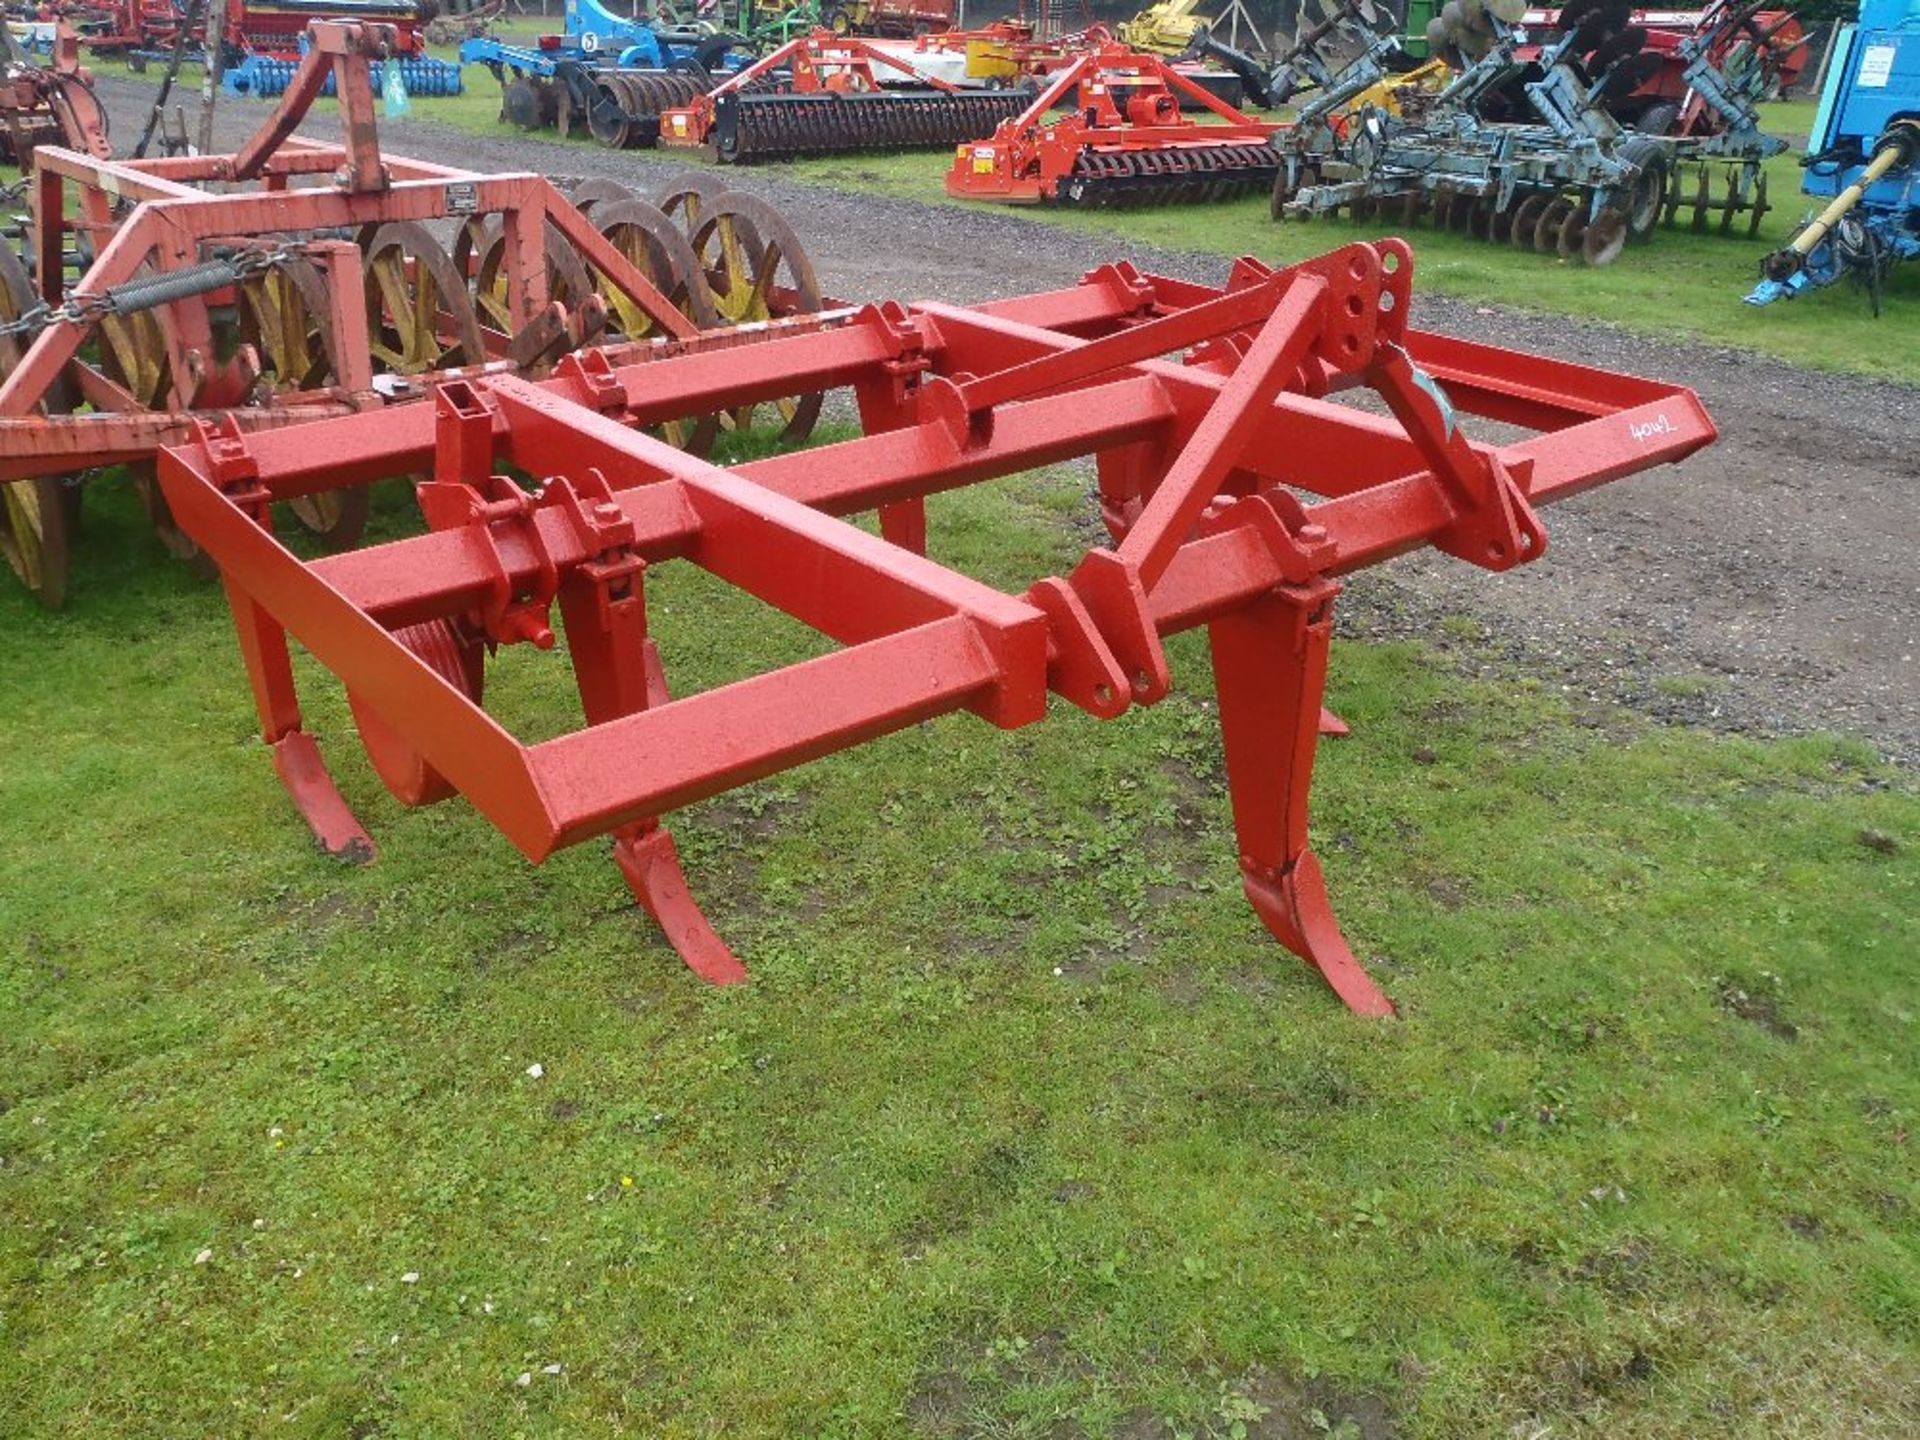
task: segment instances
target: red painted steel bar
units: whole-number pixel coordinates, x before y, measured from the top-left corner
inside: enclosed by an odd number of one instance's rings
[[[1204,625],[1212,648],[1243,887],[1260,921],[1361,1014],[1393,1013],[1342,937],[1309,836],[1308,807],[1340,574],[1431,544],[1490,571],[1533,560],[1545,546],[1534,508],[1604,480],[1684,458],[1715,434],[1690,391],[1408,331],[1411,255],[1387,241],[1277,271],[1243,260],[1221,290],[1104,267],[1079,287],[982,306],[866,307],[838,327],[769,340],[733,354],[697,350],[538,380],[486,375],[445,381],[435,403],[313,422],[296,434],[210,426],[161,457],[161,484],[177,518],[221,566],[266,737],[287,790],[328,850],[365,860],[374,850],[303,727],[287,646],[289,633],[344,681],[375,771],[404,804],[464,795],[531,859],[606,834],[627,885],[696,973],[725,984],[746,973],[691,898],[663,813],[927,718],[967,709],[1006,729],[1042,721],[1051,693],[1107,719],[1167,693],[1163,635]],[[1081,456],[1096,458],[1114,547],[1091,549],[1068,577],[1039,577],[1018,596],[981,584],[920,554],[927,495]],[[672,698],[646,621],[646,571],[686,560],[804,621],[840,648],[697,696]],[[723,393],[754,397],[851,386],[869,434],[837,444],[718,468],[644,434],[640,425],[702,413]],[[386,473],[418,472],[428,534],[304,563],[273,537],[273,502]],[[558,603],[586,725],[535,745],[521,743],[481,708],[484,652],[501,644],[555,645]],[[1468,441],[1461,420],[1482,414],[1539,431],[1499,445]],[[1353,386],[1378,392],[1390,414],[1370,414],[1327,398]],[[903,547],[841,519],[879,507]],[[496,472],[509,465],[537,479],[531,491]]]

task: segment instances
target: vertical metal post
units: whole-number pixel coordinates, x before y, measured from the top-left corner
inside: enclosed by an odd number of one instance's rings
[[[216,97],[224,69],[224,41],[228,10],[228,0],[209,0],[205,31],[206,59],[202,95],[202,107],[198,135],[198,148],[201,154],[211,154],[213,149],[213,123]]]
[[[1835,49],[1842,22],[1838,20],[1828,21],[1826,39],[1811,91],[1816,97],[1823,93],[1825,80]]]
[[[191,0],[180,30],[177,32],[160,88],[132,156],[135,160],[144,158],[159,125],[191,40],[191,30],[206,14],[206,0]]]

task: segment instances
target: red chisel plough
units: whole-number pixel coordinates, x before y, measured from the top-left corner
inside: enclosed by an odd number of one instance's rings
[[[404,804],[464,795],[531,859],[606,834],[629,886],[696,973],[723,984],[746,974],[690,896],[663,814],[930,717],[962,709],[1009,730],[1044,720],[1051,695],[1109,721],[1170,693],[1165,635],[1205,625],[1210,634],[1244,891],[1267,928],[1364,1014],[1393,1010],[1342,939],[1308,835],[1308,801],[1339,576],[1427,545],[1494,572],[1535,560],[1545,547],[1541,505],[1694,452],[1715,434],[1691,391],[1408,329],[1412,257],[1400,241],[1352,245],[1282,271],[1240,260],[1222,290],[1105,266],[1074,288],[981,306],[868,306],[812,333],[627,366],[583,365],[542,382],[510,376],[450,380],[425,404],[253,434],[214,424],[163,457],[160,479],[173,512],[222,567],[266,737],[287,790],[329,852],[364,859],[373,851],[302,723],[286,639],[290,633],[343,680],[374,768]],[[1114,544],[1089,550],[1072,570],[1008,595],[925,557],[927,495],[1091,455]],[[644,601],[651,567],[688,560],[837,641],[834,652],[683,699],[668,694]],[[642,433],[670,418],[842,386],[854,390],[866,437],[721,469]],[[418,488],[429,534],[304,562],[271,533],[275,502],[407,471],[431,474]],[[526,745],[481,708],[485,656],[502,644],[553,645],[558,604],[586,728]],[[1467,415],[1532,432],[1497,444],[1468,438]],[[1332,391],[1371,389],[1385,415],[1334,402]],[[881,537],[841,518],[878,509]],[[509,467],[540,479],[532,490],[502,476]]]

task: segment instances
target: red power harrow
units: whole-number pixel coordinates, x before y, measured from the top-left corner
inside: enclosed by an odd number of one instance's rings
[[[1253,118],[1225,103],[1159,57],[1108,42],[1051,75],[1043,91],[1019,115],[1002,123],[987,140],[960,146],[945,182],[948,194],[975,200],[1093,206],[1131,206],[1224,199],[1272,187],[1280,160],[1269,139],[1281,126]],[[1181,113],[1182,98],[1209,111],[1219,123],[1201,124]],[[1046,117],[1055,107],[1071,105],[1069,112],[1049,122]]]
[[[1074,287],[979,307],[869,305],[834,326],[741,349],[529,380],[511,376],[440,384],[434,403],[251,436],[223,423],[163,455],[160,479],[175,513],[221,565],[265,733],[283,782],[328,852],[364,860],[373,850],[302,726],[287,642],[290,633],[343,680],[376,771],[404,804],[464,794],[530,859],[605,834],[629,886],[691,968],[719,984],[746,974],[692,900],[662,814],[930,717],[962,709],[1009,730],[1045,719],[1049,694],[1109,721],[1170,693],[1164,635],[1206,625],[1210,634],[1244,890],[1265,926],[1363,1014],[1393,1011],[1341,937],[1308,836],[1308,802],[1339,576],[1428,544],[1492,572],[1537,559],[1546,542],[1539,506],[1698,450],[1715,432],[1691,391],[1407,329],[1411,252],[1391,240],[1350,246],[1282,271],[1242,259],[1222,290],[1105,266]],[[1089,551],[1071,572],[1008,595],[925,558],[927,495],[1086,455],[1097,457],[1101,506],[1116,543]],[[812,626],[841,649],[687,698],[670,697],[648,625],[644,585],[650,566],[686,559]],[[857,399],[866,437],[718,469],[636,429],[732,403],[848,386]],[[430,534],[304,563],[273,537],[273,503],[407,471],[432,475],[418,489]],[[558,603],[587,728],[523,745],[480,707],[485,656],[501,644],[553,645]],[[1471,414],[1535,432],[1504,444],[1473,442],[1458,423]],[[1389,412],[1378,416],[1327,397],[1355,386],[1374,391]],[[839,518],[878,508],[884,539]],[[498,473],[509,466],[541,480],[531,491]]]
[[[664,146],[704,147],[717,159],[730,162],[866,150],[943,149],[958,142],[988,135],[1003,119],[1019,113],[1028,95],[1023,91],[961,88],[917,70],[910,62],[858,37],[839,37],[824,28],[788,42],[682,107],[661,111],[658,142]]]
[[[486,175],[380,152],[368,68],[389,39],[383,27],[314,24],[312,47],[264,128],[238,153],[122,162],[45,145],[37,149],[28,258],[0,245],[0,554],[45,604],[64,602],[82,473],[128,465],[165,542],[183,557],[194,552],[152,485],[150,464],[159,446],[188,437],[193,416],[213,414],[246,431],[421,399],[444,374],[540,373],[592,347],[615,359],[711,342],[700,332],[730,326],[729,345],[774,332],[739,325],[803,326],[823,302],[804,251],[772,208],[709,183],[680,186],[654,206],[616,185],[596,181],[566,198],[540,175]],[[340,490],[297,504],[295,514],[330,544],[352,543],[367,515],[366,493]],[[340,96],[345,144],[319,145],[292,133],[331,73]],[[694,448],[752,415],[740,407],[715,411],[671,433]],[[819,406],[815,397],[790,404],[782,418],[789,439],[805,438]]]

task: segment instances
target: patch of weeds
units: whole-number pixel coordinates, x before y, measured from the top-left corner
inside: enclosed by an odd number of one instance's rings
[[[1698,673],[1656,675],[1653,683],[1655,691],[1663,695],[1678,699],[1691,699],[1700,698],[1725,688],[1727,682],[1724,677]]]
[[[1167,1422],[1168,1440],[1397,1440],[1402,1433],[1394,1405],[1386,1397],[1339,1384],[1316,1371],[1293,1373],[1257,1365],[1236,1376],[1213,1376],[1198,1415]]]

